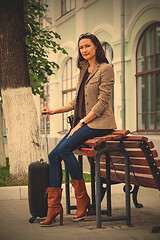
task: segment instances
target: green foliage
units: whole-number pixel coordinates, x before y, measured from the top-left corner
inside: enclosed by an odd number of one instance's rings
[[[55,70],[59,69],[58,64],[53,61],[49,61],[48,59],[49,49],[55,53],[58,51],[62,51],[62,53],[67,54],[64,48],[60,48],[62,47],[57,42],[61,39],[59,34],[50,30],[46,29],[41,29],[40,23],[48,6],[46,5],[40,4],[40,2],[35,0],[24,0],[24,14],[26,42],[26,47],[28,66],[32,91],[34,95],[38,94],[44,98],[44,83],[48,82],[47,77],[53,74],[55,74]]]
[[[6,167],[0,167],[0,187],[7,186],[21,186],[28,185],[28,179],[27,177],[19,178],[14,178],[10,175],[9,166],[9,160],[7,157],[6,162]],[[86,173],[83,173],[83,177],[85,181],[86,182],[90,182],[91,180],[91,175]],[[62,182],[64,183],[65,181],[65,171],[63,168],[62,172],[63,170],[63,178]],[[69,181],[71,181],[71,177],[69,175]]]
[[[9,179],[10,174],[9,171],[9,161],[10,160],[6,159],[6,167],[0,167],[0,187],[3,186],[7,186],[7,182]]]

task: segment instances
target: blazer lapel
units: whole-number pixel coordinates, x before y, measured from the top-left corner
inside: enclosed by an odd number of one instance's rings
[[[79,90],[79,89],[81,85],[83,79],[87,69],[89,65],[87,62],[82,66],[82,69],[80,71],[80,76],[79,83],[77,91],[78,94]]]
[[[96,62],[96,63],[93,68],[86,82],[87,83],[94,75],[98,70],[100,65],[100,64]]]
[[[79,92],[79,88],[83,79],[87,69],[89,66],[88,62],[84,62],[86,63],[83,65],[81,70],[80,71],[80,75],[79,86],[77,90],[77,94]],[[100,65],[97,61],[93,68],[86,82],[87,83],[94,75],[98,70]]]
[[[86,61],[86,64],[84,64],[80,72],[80,83],[81,83],[83,79],[87,69],[89,65]]]

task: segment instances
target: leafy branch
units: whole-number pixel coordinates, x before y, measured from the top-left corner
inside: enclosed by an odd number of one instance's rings
[[[41,29],[41,22],[43,18],[48,6],[44,4],[40,4],[40,1],[30,0],[24,0],[24,14],[26,42],[26,47],[28,66],[32,91],[34,95],[39,94],[44,99],[44,84],[48,82],[47,76],[52,76],[50,75],[55,74],[55,70],[59,69],[59,65],[53,61],[49,61],[48,56],[50,49],[53,53],[57,53],[57,51],[62,51],[63,54],[67,54],[66,50],[60,46],[60,44],[56,42],[60,40],[61,38],[59,34],[50,30],[46,29]]]

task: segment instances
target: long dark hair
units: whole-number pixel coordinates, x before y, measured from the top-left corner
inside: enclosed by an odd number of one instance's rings
[[[80,35],[78,42],[78,53],[77,64],[78,68],[81,68],[82,64],[82,63],[85,59],[82,56],[80,52],[79,45],[80,40],[85,39],[90,39],[93,43],[96,47],[97,45],[96,54],[96,59],[98,63],[102,63],[104,62],[109,63],[107,57],[106,59],[105,53],[101,44],[97,37],[94,35],[89,33],[85,33],[85,34]]]

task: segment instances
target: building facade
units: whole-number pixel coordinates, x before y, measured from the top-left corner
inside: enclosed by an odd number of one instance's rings
[[[78,0],[45,0],[44,3],[48,4],[48,10],[43,20],[42,27],[51,29],[61,35],[60,45],[69,53],[65,55],[60,52],[56,54],[50,53],[50,59],[59,64],[60,68],[54,76],[49,77],[49,83],[46,87],[47,103],[51,110],[67,103],[74,97],[77,80],[79,72],[76,65],[77,55],[77,40],[82,33],[89,32],[96,35],[102,43],[108,59],[113,66],[115,77],[115,83],[112,96],[113,107],[118,129],[122,129],[123,124],[125,120],[125,130],[128,129],[134,134],[152,135],[152,139],[158,139],[160,132],[160,0]],[[71,113],[53,115],[48,118],[47,125],[48,137],[53,146],[64,135],[69,128],[69,124],[67,122],[67,118]],[[44,103],[36,99],[37,108],[40,110]],[[44,133],[44,126],[42,118],[41,125],[42,137]],[[124,52],[122,49],[122,43],[124,46]],[[122,75],[122,67],[125,74]],[[123,112],[125,112],[125,119],[123,117]]]

